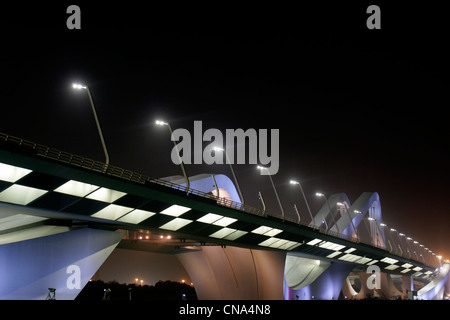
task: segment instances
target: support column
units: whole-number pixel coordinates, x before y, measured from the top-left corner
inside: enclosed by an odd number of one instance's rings
[[[407,297],[407,292],[410,291],[414,291],[413,278],[412,276],[402,276],[402,298],[404,301]]]
[[[0,299],[29,300],[45,300],[51,288],[55,288],[55,296],[57,300],[70,300],[74,299],[117,245],[123,236],[123,233],[86,228],[33,239],[0,245]]]
[[[194,284],[196,290],[197,296],[200,300],[207,299],[213,300],[224,299],[238,300],[241,299],[282,299],[283,273],[285,253],[272,251],[254,250],[228,246],[224,248],[216,246],[206,246],[191,252],[176,254],[177,257],[189,275]]]

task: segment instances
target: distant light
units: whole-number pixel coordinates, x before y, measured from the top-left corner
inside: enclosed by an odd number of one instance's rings
[[[375,219],[371,217],[368,217],[369,222],[370,221],[374,221]]]
[[[75,83],[73,83],[72,86],[74,89],[86,89],[87,87],[83,85]]]
[[[156,125],[164,126],[162,125],[167,125],[167,123],[163,121],[157,120],[155,122]]]
[[[396,232],[397,230],[393,228],[391,228],[390,231]],[[403,234],[398,234],[401,235]]]
[[[385,227],[387,227],[387,225],[383,223],[380,223],[380,226]]]
[[[323,195],[325,194],[317,192],[316,195],[316,196],[321,197],[325,196]],[[356,212],[356,211],[355,210],[355,212]]]
[[[407,236],[407,240],[414,240],[412,238],[408,237]]]
[[[290,184],[294,184],[292,185],[296,184],[298,184],[300,183],[294,180],[290,180]]]
[[[399,236],[405,236],[405,234],[401,233],[399,233]]]
[[[441,257],[443,256],[439,255],[436,257],[440,260],[443,258]]]
[[[214,147],[213,150],[216,151],[226,151],[222,148],[218,147]]]
[[[360,214],[361,214],[361,211],[357,210],[354,210],[355,213]]]
[[[261,166],[259,166],[258,164],[257,169],[261,170],[266,169],[265,167]]]
[[[167,239],[171,239],[171,236],[169,235],[168,234]]]

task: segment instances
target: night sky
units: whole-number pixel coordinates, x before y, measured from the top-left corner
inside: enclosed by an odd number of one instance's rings
[[[430,5],[394,7],[381,3],[381,30],[367,30],[367,4],[325,4],[293,6],[269,4],[244,7],[238,3],[223,2],[216,5],[179,6],[174,3],[166,7],[151,5],[145,7],[131,2],[97,6],[78,1],[81,11],[81,30],[67,30],[66,25],[68,2],[46,7],[40,4],[2,8],[0,60],[2,68],[0,131],[77,154],[103,161],[104,157],[87,94],[72,88],[72,82],[82,82],[90,87],[108,148],[112,164],[157,177],[180,175],[182,170],[171,162],[170,153],[173,146],[168,131],[153,124],[156,119],[168,120],[174,129],[185,128],[192,131],[194,120],[202,120],[204,129],[280,129],[280,170],[273,178],[287,215],[294,217],[294,202],[305,219],[309,216],[299,190],[288,183],[290,179],[300,179],[314,213],[324,204],[314,195],[319,191],[328,195],[345,192],[353,203],[362,192],[373,191],[380,194],[384,222],[418,241],[438,254],[450,257],[449,236],[450,216],[448,100],[448,40],[442,8]],[[278,207],[268,176],[260,176],[254,165],[233,165],[247,204],[262,208],[256,193],[261,190],[270,211],[277,211]],[[186,165],[188,175],[203,173],[223,173],[231,176],[228,165]]]

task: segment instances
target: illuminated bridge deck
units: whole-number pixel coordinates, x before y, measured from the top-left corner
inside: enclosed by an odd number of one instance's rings
[[[376,264],[385,272],[427,277],[434,272],[434,268],[414,260],[392,254],[387,250],[328,233],[276,217],[262,214],[259,210],[222,199],[218,199],[211,195],[150,177],[50,148],[0,133],[0,208],[1,212],[14,213],[16,217],[0,215],[0,236],[17,229],[17,224],[22,223],[64,224],[72,228],[81,222],[91,227],[113,229],[146,230],[169,233],[180,239],[192,239],[197,241],[251,248],[296,252],[314,257],[354,263],[363,266]],[[39,218],[25,218],[30,216]]]

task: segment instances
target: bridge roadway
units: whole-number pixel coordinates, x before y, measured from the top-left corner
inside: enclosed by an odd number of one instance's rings
[[[184,239],[195,240],[201,243],[213,243],[224,246],[289,252],[304,257],[318,258],[332,262],[348,262],[354,264],[356,270],[366,270],[369,265],[377,265],[383,272],[403,275],[412,275],[419,271],[427,278],[435,272],[435,266],[394,254],[383,248],[357,241],[353,238],[288,221],[236,202],[216,197],[212,194],[197,191],[130,171],[40,145],[0,133],[0,241],[1,245],[45,235],[57,234],[61,230],[74,230],[84,227],[105,230],[138,230],[143,229],[158,233],[170,234],[182,247]],[[36,234],[27,231],[40,229]]]

